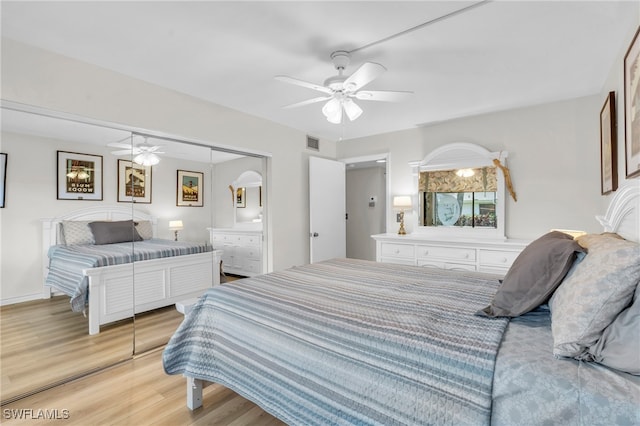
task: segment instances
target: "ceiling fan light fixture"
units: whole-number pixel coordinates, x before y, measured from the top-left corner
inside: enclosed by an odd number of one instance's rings
[[[334,98],[330,100],[323,106],[322,111],[324,115],[328,121],[334,124],[339,124],[342,119],[342,105],[340,99]]]
[[[133,161],[138,164],[145,166],[151,166],[156,165],[160,162],[160,158],[155,154],[151,152],[143,152],[134,157]]]
[[[356,120],[364,112],[352,99],[348,98],[343,101],[343,107],[346,114],[351,121]]]

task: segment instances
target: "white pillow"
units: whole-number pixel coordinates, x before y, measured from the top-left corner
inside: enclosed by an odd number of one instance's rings
[[[640,245],[609,235],[588,234],[577,239],[579,244],[588,249],[588,253],[582,261],[575,264],[552,297],[549,304],[552,315],[552,332],[554,343],[553,352],[555,356],[581,358],[585,356],[588,348],[595,344],[602,336],[603,332],[630,303],[635,289],[640,279]]]
[[[135,227],[139,235],[145,240],[152,239],[153,237],[153,227],[151,221],[145,220],[138,220],[140,221],[135,221]]]
[[[71,245],[94,244],[94,237],[88,225],[91,221],[62,221],[62,233],[64,240],[64,244]]]

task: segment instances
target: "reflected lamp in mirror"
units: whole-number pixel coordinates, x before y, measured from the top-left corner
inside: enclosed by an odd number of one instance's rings
[[[394,196],[393,201],[393,206],[394,210],[399,211],[400,219],[400,227],[398,231],[398,235],[406,235],[406,231],[404,225],[404,214],[405,210],[410,210],[412,207],[411,196]]]
[[[178,241],[178,231],[183,229],[183,224],[181,220],[174,220],[169,222],[169,229],[174,231],[174,241]]]

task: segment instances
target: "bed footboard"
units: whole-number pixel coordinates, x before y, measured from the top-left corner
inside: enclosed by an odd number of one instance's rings
[[[83,272],[89,277],[89,335],[99,334],[101,325],[132,317],[134,313],[139,313],[171,305],[188,298],[201,296],[207,288],[220,284],[219,251],[143,261],[134,263],[87,269]]]

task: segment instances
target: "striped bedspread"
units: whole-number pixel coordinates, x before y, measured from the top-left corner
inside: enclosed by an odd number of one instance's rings
[[[163,353],[163,365],[167,374],[181,374],[225,385],[258,404],[267,411],[291,425],[359,424],[364,425],[424,424],[463,425],[490,424],[493,371],[498,348],[508,320],[474,316],[475,312],[489,303],[499,284],[497,276],[380,263],[348,259],[335,259],[233,282],[208,290],[176,331]]]
[[[121,243],[101,245],[57,245],[50,247],[48,252],[49,262],[49,269],[45,284],[71,297],[71,306],[73,311],[83,311],[88,298],[88,278],[83,275],[83,270],[90,268],[115,265],[160,258],[201,253],[213,250],[210,245],[159,239],[151,239],[132,243]]]

